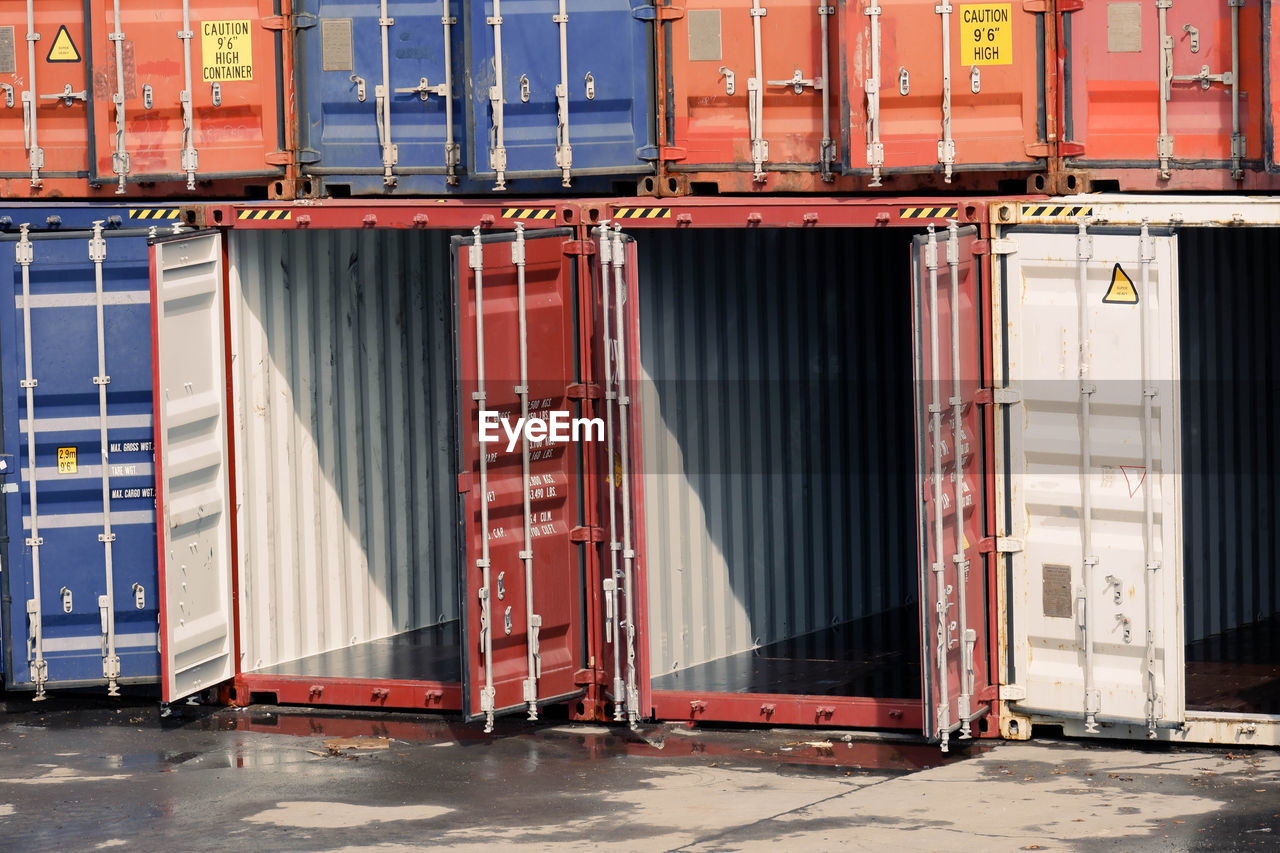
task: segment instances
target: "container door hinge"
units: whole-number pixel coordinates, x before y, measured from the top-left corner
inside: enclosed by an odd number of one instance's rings
[[[1022,5],[1022,11],[1029,13],[1047,13],[1049,10],[1049,3],[1045,0],[1023,0]]]
[[[263,29],[271,31],[281,31],[289,28],[289,23],[286,16],[282,15],[276,15],[261,19],[260,25]]]
[[[1024,550],[1023,540],[1006,537],[984,537],[978,541],[978,554],[994,553],[1016,553]]]
[[[668,146],[661,147],[661,159],[665,161],[682,160],[687,159],[687,149],[682,147]]]
[[[1082,11],[1084,8],[1084,0],[1055,0],[1054,8],[1057,13],[1064,13]]]
[[[308,165],[316,163],[321,160],[321,155],[318,150],[307,148],[297,150],[296,162],[300,165]]]
[[[569,537],[571,542],[578,543],[601,543],[606,541],[605,531],[601,527],[585,526],[575,526],[570,530]]]
[[[978,406],[999,405],[1013,405],[1021,402],[1021,395],[1016,389],[1008,388],[981,388],[974,393],[974,401]]]
[[[291,159],[290,153],[286,151],[277,151],[266,154],[264,159],[268,165],[279,166],[286,166],[290,163]]]
[[[635,19],[643,21],[669,21],[683,19],[685,15],[685,8],[676,6],[653,6],[647,5],[633,9],[632,14]]]
[[[460,494],[469,492],[471,489],[472,482],[470,473],[462,473],[458,475],[458,491]]]
[[[990,255],[1005,255],[1017,253],[1018,245],[1014,240],[1006,239],[993,239],[989,241],[988,247]]]
[[[609,679],[605,673],[597,669],[582,669],[576,671],[574,675],[574,684],[579,686],[596,685],[607,687],[609,686]]]
[[[648,145],[636,149],[636,153],[637,159],[650,161],[659,159],[660,154],[660,150],[658,146],[652,145]]]
[[[292,22],[292,26],[295,30],[299,30],[313,28],[317,22],[317,16],[310,13],[298,12],[291,15]]]
[[[597,250],[594,242],[590,240],[577,240],[573,241],[567,241],[561,245],[564,256],[594,256]]]
[[[1085,148],[1084,144],[1076,142],[1061,141],[1057,143],[1057,155],[1061,157],[1076,157],[1083,156],[1085,152]]]
[[[1028,157],[1042,158],[1051,156],[1051,145],[1047,142],[1038,142],[1036,143],[1029,143],[1025,145],[1025,152]]]
[[[1001,685],[999,688],[999,698],[1003,701],[1016,701],[1026,699],[1027,693],[1024,686],[1014,684],[1012,685]]]
[[[603,396],[603,390],[599,384],[575,383],[568,386],[566,390],[566,396],[571,399],[579,400],[586,399],[601,399]]]

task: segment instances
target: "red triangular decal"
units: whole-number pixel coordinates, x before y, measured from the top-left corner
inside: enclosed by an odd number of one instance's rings
[[[1132,498],[1141,487],[1145,479],[1147,471],[1145,466],[1122,466],[1120,468],[1124,474],[1129,491],[1129,496]]]

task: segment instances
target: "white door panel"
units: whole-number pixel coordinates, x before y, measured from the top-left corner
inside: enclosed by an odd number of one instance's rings
[[[1021,541],[1024,549],[1013,554],[1007,598],[1010,614],[1008,679],[1027,694],[1014,709],[1104,725],[1113,721],[1162,726],[1183,720],[1183,647],[1180,617],[1181,569],[1176,241],[1172,236],[1147,236],[1144,264],[1138,230],[1090,229],[1083,244],[1076,228],[1064,229],[1013,229],[1006,233],[1017,249],[996,262],[997,372],[1022,398],[997,424],[997,441],[1008,445],[1008,457],[997,452],[1001,534]],[[1085,371],[1081,373],[1080,249],[1084,250]]]
[[[163,700],[172,701],[224,682],[234,674],[234,647],[231,602],[231,551],[224,346],[222,237],[217,233],[205,233],[159,240],[152,248],[156,320],[156,443],[161,547]]]

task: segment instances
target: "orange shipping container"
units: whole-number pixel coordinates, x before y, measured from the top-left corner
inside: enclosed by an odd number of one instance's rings
[[[877,0],[843,0],[838,6],[815,0],[692,0],[680,11],[669,9],[660,51],[666,78],[662,91],[668,179],[661,191],[849,191],[882,188],[898,192],[926,189],[1022,189],[1030,177],[1032,189],[1043,190],[1052,136],[1045,110],[1046,75],[1044,13],[1027,10],[1025,3],[962,3],[906,2],[881,6]]]
[[[1209,190],[1276,189],[1280,183],[1265,171],[1273,122],[1264,87],[1266,47],[1263,0],[1240,0],[1228,3],[1206,0],[1176,0],[1165,5],[1130,2],[1086,3],[1059,3],[1061,18],[1059,50],[1065,71],[1062,92],[1064,190]]]
[[[290,194],[286,171],[290,162],[285,107],[293,90],[287,72],[286,21],[278,0],[158,0],[144,4],[105,0],[29,0],[7,4],[0,12],[0,96],[7,108],[0,116],[0,193],[7,197],[179,196],[185,194],[251,196]]]

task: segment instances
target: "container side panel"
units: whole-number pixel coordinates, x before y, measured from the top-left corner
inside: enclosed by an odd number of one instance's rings
[[[1091,707],[1100,722],[1120,720],[1145,724],[1150,688],[1156,700],[1155,722],[1179,721],[1182,716],[1181,505],[1176,267],[1176,249],[1173,237],[1151,237],[1153,257],[1144,282],[1138,235],[1093,230],[1084,293],[1088,339],[1085,377],[1081,378],[1080,292],[1075,228],[1048,232],[1012,232],[1018,250],[1007,257],[1003,327],[1007,329],[1007,382],[1020,396],[1002,440],[1008,442],[1013,527],[1010,533],[1023,547],[1013,555],[1010,594],[1012,678],[1027,691],[1021,709],[1080,720]],[[1154,390],[1150,431],[1144,427],[1143,400],[1145,390]],[[1091,504],[1088,555],[1082,516],[1086,493]],[[1092,696],[1086,697],[1090,668],[1083,636],[1092,644]],[[1153,520],[1148,528],[1143,505],[1149,489]],[[1150,340],[1143,340],[1142,310],[1147,311]],[[1152,664],[1147,663],[1147,629],[1152,630]],[[1085,442],[1091,455],[1088,470],[1082,470]],[[1144,545],[1149,541],[1152,569],[1147,569]],[[1149,446],[1152,462],[1148,471],[1144,452]],[[1090,399],[1087,420],[1081,396]],[[1144,346],[1150,373],[1144,377]]]
[[[448,234],[441,232],[362,231],[286,232],[244,230],[232,233],[232,324],[238,465],[238,509],[243,671],[249,672],[457,619],[456,572],[458,546],[455,504],[453,410],[452,328]]]
[[[207,233],[157,242],[152,249],[152,291],[154,306],[154,394],[157,422],[158,506],[162,521],[159,532],[161,538],[163,698],[170,702],[230,679],[235,670],[232,601],[233,555],[231,548],[231,523],[223,306],[223,245],[220,233]]]
[[[1280,361],[1272,342],[1276,300],[1268,285],[1277,229],[1186,229],[1179,234],[1182,384],[1185,611],[1189,696],[1200,671],[1199,662],[1235,663],[1234,672],[1209,689],[1216,692],[1252,667],[1273,668],[1278,656],[1274,637],[1280,609],[1280,586],[1275,571],[1279,504],[1273,495],[1280,459],[1272,440],[1275,390],[1280,380]],[[1218,710],[1260,710],[1256,702],[1246,706]]]
[[[435,190],[444,190],[449,136],[459,147],[464,143],[463,97],[460,26],[451,26],[450,48],[452,68],[446,69],[442,0],[424,3],[395,0],[387,4],[387,16],[394,22],[386,29],[388,80],[382,75],[383,41],[379,3],[347,0],[311,0],[303,5],[316,23],[298,31],[297,52],[301,111],[298,118],[301,159],[309,172],[349,183],[355,195],[384,192],[384,144],[394,145],[393,174],[436,175]],[[389,88],[389,122],[384,119],[382,87]],[[455,19],[461,15],[461,0],[451,0],[449,13]],[[453,99],[451,120],[444,99]],[[453,85],[449,93],[442,88],[447,81]]]
[[[907,277],[910,236],[901,232],[704,230],[695,232],[653,230],[639,240],[640,405],[650,661],[655,677],[797,637],[858,622],[905,627],[852,641],[917,660],[916,618],[874,620],[912,607],[916,602],[910,323]],[[908,690],[877,695],[914,695],[919,673],[912,667]],[[798,692],[827,691],[822,685],[799,685]]]
[[[920,608],[925,702],[924,733],[931,738],[948,737],[957,729],[962,738],[970,736],[972,716],[980,709],[974,693],[989,683],[986,655],[988,615],[985,578],[977,548],[983,535],[982,514],[985,467],[982,416],[974,397],[982,384],[981,366],[978,268],[972,251],[977,229],[965,228],[954,232],[915,239],[913,308],[916,375],[916,451],[920,556]]]
[[[284,72],[279,45],[280,33],[265,26],[274,13],[272,0],[191,0],[190,5],[190,91],[186,87],[187,64],[184,53],[182,0],[164,0],[144,6],[122,3],[118,28],[112,0],[91,0],[93,43],[89,51],[92,61],[93,134],[96,148],[94,179],[113,185],[123,173],[127,181],[186,181],[190,171],[199,180],[214,177],[264,177],[280,174],[279,166],[268,164],[268,156],[282,154],[281,113],[278,85]],[[123,96],[124,134],[117,133],[116,95]],[[121,33],[119,61],[111,33]],[[183,102],[189,98],[191,115],[188,121]]]
[[[1084,168],[1093,164],[1157,169],[1159,156],[1162,50],[1162,36],[1169,36],[1167,58],[1172,64],[1167,106],[1167,131],[1172,169],[1227,169],[1232,161],[1232,86],[1220,75],[1232,73],[1232,7],[1207,0],[1191,0],[1170,11],[1162,34],[1157,5],[1137,2],[1092,3],[1070,14],[1072,35],[1065,56],[1069,84],[1071,124],[1063,128],[1068,140],[1084,146],[1083,154],[1067,162]],[[1261,2],[1239,6],[1239,117],[1245,157],[1252,169],[1260,168],[1269,118],[1264,103]],[[1190,20],[1194,37],[1183,25]]]
[[[9,3],[0,14],[0,82],[7,85],[0,94],[6,120],[0,124],[0,175],[30,178],[33,148],[41,149],[36,159],[44,161],[38,170],[41,176],[82,177],[89,173],[88,109],[85,93],[88,62],[83,0],[42,0],[33,4],[34,32],[40,39],[34,43],[34,68],[29,66],[28,37],[27,3]],[[74,93],[70,98],[50,97],[65,92]]]
[[[750,0],[696,0],[685,5],[685,16],[671,23],[672,53],[668,56],[670,82],[674,89],[675,146],[686,150],[679,167],[735,166],[750,171],[753,164],[748,79],[756,77],[752,7]],[[760,19],[764,87],[761,116],[761,138],[769,142],[768,163],[819,169],[823,134],[821,84],[823,83],[820,4],[799,0],[778,0],[766,3],[768,14]],[[829,76],[838,79],[835,15],[829,16]],[[838,91],[830,100],[832,135],[838,136]],[[796,92],[796,76],[803,82]]]
[[[869,4],[864,1],[841,6],[842,64],[850,140],[849,166],[863,171],[873,165],[868,156],[874,135],[874,105],[878,105],[879,133],[884,170],[941,171],[944,108],[943,85],[943,23],[932,2],[879,3],[880,54],[878,95],[868,95],[868,83],[875,75],[871,16],[865,13]],[[1038,118],[1043,72],[1037,38],[1039,13],[1027,12],[1020,3],[958,3],[950,5],[950,117],[956,170],[1032,169],[1040,162],[1027,148],[1043,140]]]
[[[597,175],[649,171],[652,165],[641,159],[639,149],[650,144],[653,75],[649,25],[633,15],[632,8],[648,4],[624,0],[584,0],[567,4],[567,130],[573,170],[588,170]],[[509,175],[561,176],[556,147],[561,136],[556,88],[561,83],[559,26],[552,19],[559,14],[559,0],[519,0],[503,4],[501,31],[504,141]],[[471,83],[472,161],[474,173],[493,174],[490,149],[494,142],[496,114],[490,100],[491,87],[497,82],[494,58],[494,27],[486,22],[494,14],[492,0],[471,0],[467,16]]]
[[[495,690],[495,711],[525,708],[524,681],[529,675],[526,651],[531,641],[527,608],[542,621],[534,635],[541,659],[536,696],[543,699],[575,693],[574,672],[582,666],[581,547],[569,539],[581,511],[577,446],[571,443],[530,441],[529,480],[523,481],[521,441],[504,438],[492,443],[480,443],[480,413],[482,406],[516,428],[522,410],[517,388],[521,384],[517,279],[509,236],[483,245],[482,295],[485,402],[477,402],[476,276],[469,266],[470,245],[461,245],[457,251],[463,466],[467,559],[465,660],[469,671],[467,706],[473,714],[480,709],[487,662]],[[564,231],[526,239],[526,309],[528,344],[528,388],[531,417],[549,418],[553,412],[573,413],[568,387],[577,381],[577,352],[575,259],[563,254]],[[492,659],[484,661],[482,625],[483,538],[488,537]],[[525,520],[523,494],[527,487],[530,501],[529,526],[532,579],[526,578],[524,560]],[[480,452],[486,453],[488,495],[480,492]],[[481,500],[488,502],[488,530],[482,526]]]
[[[5,243],[3,267],[11,295],[0,306],[4,388],[10,389],[4,410],[6,476],[14,488],[4,496],[10,532],[7,572],[12,608],[6,615],[6,641],[18,664],[7,681],[12,686],[30,686],[27,644],[36,615],[28,613],[28,601],[39,598],[43,655],[48,664],[48,684],[104,682],[104,630],[99,598],[110,593],[121,679],[154,680],[158,675],[156,554],[151,402],[150,302],[146,241],[140,236],[107,239],[103,275],[103,331],[108,375],[106,415],[108,443],[109,506],[112,532],[113,586],[106,588],[102,486],[103,464],[99,394],[95,279],[86,232],[82,239],[34,240],[29,301],[23,299],[22,268],[14,262],[14,243]],[[35,446],[36,516],[40,539],[40,590],[36,591],[32,547],[32,477],[27,452]],[[30,316],[34,419],[30,421],[22,381],[26,376],[25,319]]]

